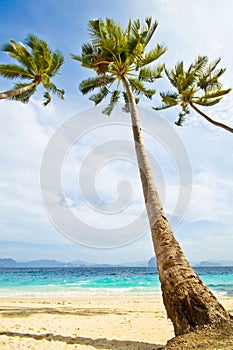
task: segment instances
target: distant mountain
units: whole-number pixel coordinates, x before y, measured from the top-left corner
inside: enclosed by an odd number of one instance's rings
[[[91,263],[81,260],[77,260],[69,262],[61,262],[56,260],[42,259],[25,262],[18,262],[15,260],[11,258],[0,258],[0,268],[8,268],[13,267],[18,268],[29,267],[27,268],[33,267],[37,268],[64,267],[109,267],[114,266],[119,267],[117,266],[128,267],[145,267],[147,266],[147,262],[136,262],[121,264],[101,264]]]
[[[43,259],[39,260],[35,260],[27,262],[22,263],[17,262],[17,265],[19,265],[19,267],[62,267],[71,266],[73,265],[61,262],[54,260]]]
[[[17,262],[13,259],[9,258],[3,258],[5,259],[0,259],[0,267],[15,267],[17,266]]]
[[[225,267],[229,266],[233,266],[233,261],[227,260],[222,260],[220,261],[208,261],[194,262],[190,262],[190,265],[193,267],[221,267],[221,266]],[[148,267],[153,267],[154,269],[157,265],[156,263],[156,259],[157,258],[153,257],[149,259],[148,263]]]
[[[18,262],[13,259],[9,258],[4,258],[0,259],[0,268],[7,267],[63,267],[68,265],[65,263],[54,260],[35,260],[27,262]]]
[[[152,268],[156,268],[157,266],[156,258],[155,257],[151,257],[148,262],[148,267]]]
[[[208,267],[215,267],[222,266],[224,267],[233,266],[233,261],[229,260],[224,260],[214,261],[210,260],[212,261],[202,261],[195,266],[199,267],[197,266],[203,267],[207,266]]]
[[[27,268],[33,267],[37,268],[68,267],[123,267],[144,267],[157,268],[155,257],[151,257],[148,262],[144,261],[140,261],[128,263],[116,264],[100,264],[92,263],[85,261],[81,260],[77,260],[69,262],[63,262],[55,260],[44,259],[40,259],[26,262],[19,262],[11,258],[0,258],[0,268],[12,268],[29,267]],[[194,267],[208,267],[229,266],[233,266],[233,261],[203,261],[198,263],[189,263]]]
[[[135,262],[125,263],[118,266],[127,267],[147,267],[148,265],[147,261],[137,261]]]
[[[217,262],[203,261],[199,263],[195,266],[198,267],[215,267],[222,266],[222,264]]]

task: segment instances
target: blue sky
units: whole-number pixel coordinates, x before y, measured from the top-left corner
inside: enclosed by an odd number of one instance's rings
[[[12,38],[17,41],[22,41],[28,33],[34,33],[48,42],[51,48],[58,48],[64,53],[66,60],[60,75],[56,79],[56,84],[66,90],[66,101],[60,101],[55,98],[49,107],[42,107],[42,96],[38,92],[26,106],[18,102],[1,101],[0,160],[2,167],[0,179],[0,256],[24,260],[46,258],[67,261],[81,259],[96,262],[116,263],[149,259],[154,254],[147,223],[143,221],[138,232],[130,230],[122,242],[119,234],[119,242],[126,245],[115,249],[95,249],[75,243],[66,237],[52,224],[47,215],[41,197],[40,172],[46,146],[56,131],[76,114],[80,125],[76,125],[78,136],[81,129],[85,131],[87,110],[94,123],[95,130],[89,131],[70,147],[62,166],[62,184],[67,206],[88,225],[116,229],[134,221],[143,211],[143,201],[133,152],[127,142],[131,142],[130,119],[119,112],[110,121],[98,111],[93,110],[91,102],[78,91],[80,81],[89,76],[89,72],[68,57],[70,53],[79,53],[81,45],[88,40],[87,23],[89,19],[110,17],[125,25],[129,17],[143,19],[149,15],[158,20],[159,24],[154,40],[169,47],[163,59],[169,67],[182,58],[188,66],[198,54],[208,55],[211,60],[222,56],[222,65],[228,69],[222,80],[226,86],[233,86],[233,50],[231,44],[233,28],[232,19],[233,3],[229,0],[221,2],[208,0],[171,0],[89,1],[13,1],[0,0],[0,35],[2,44]],[[232,135],[213,127],[192,113],[182,128],[174,126],[178,110],[162,111],[154,117],[157,121],[164,120],[172,129],[173,135],[183,142],[183,150],[172,150],[168,139],[159,132],[154,131],[153,112],[149,111],[150,105],[159,103],[158,93],[150,104],[142,100],[142,123],[145,129],[146,146],[151,155],[155,177],[169,218],[186,215],[175,229],[175,234],[190,261],[233,259],[232,250],[233,237],[232,226],[233,183],[232,178]],[[187,210],[180,216],[175,211],[179,190],[188,191],[189,183],[180,182],[179,169],[184,176],[188,165],[192,171],[192,191]],[[233,126],[232,93],[216,107],[209,110],[209,114],[214,118]],[[110,216],[92,209],[95,205],[104,210],[117,202],[119,193],[126,210]],[[11,82],[0,77],[0,91],[11,89]],[[170,88],[165,79],[157,83],[157,91]],[[78,240],[85,244],[89,230],[78,233]],[[126,183],[122,183],[122,193],[117,186],[123,179],[131,184],[131,193]],[[0,63],[9,61],[4,53],[0,53]],[[187,153],[188,163],[183,159],[183,169],[179,159]],[[80,168],[84,179],[77,185]],[[93,180],[97,190],[97,198],[94,192]],[[118,145],[120,139],[125,148]],[[85,195],[90,199],[86,203]]]

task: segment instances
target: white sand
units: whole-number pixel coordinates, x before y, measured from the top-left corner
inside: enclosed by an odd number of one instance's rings
[[[91,295],[71,295],[46,295],[42,297],[35,296],[6,299],[0,299],[0,349],[7,350],[14,349],[57,350],[68,349],[91,350],[102,349],[117,350],[156,350],[169,339],[174,336],[173,328],[171,322],[167,320],[166,313],[161,298],[154,295]],[[233,298],[225,298],[220,301],[229,310],[233,310]]]

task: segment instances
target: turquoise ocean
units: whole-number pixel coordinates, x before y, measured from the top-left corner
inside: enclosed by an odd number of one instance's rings
[[[28,294],[67,293],[76,295],[82,293],[144,293],[153,293],[160,294],[160,284],[157,270],[153,268],[139,267],[76,267],[73,268],[68,267],[64,268],[0,268],[0,297],[8,297],[16,295]],[[218,296],[233,296],[233,267],[197,267],[195,269],[205,284]]]

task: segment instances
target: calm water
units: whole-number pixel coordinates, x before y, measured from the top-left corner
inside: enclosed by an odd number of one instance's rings
[[[114,293],[160,293],[160,285],[158,275],[155,269],[138,267],[120,267],[88,268],[0,268],[0,296],[34,293]],[[233,296],[233,267],[204,267],[195,269],[203,281],[215,294],[225,296]]]

